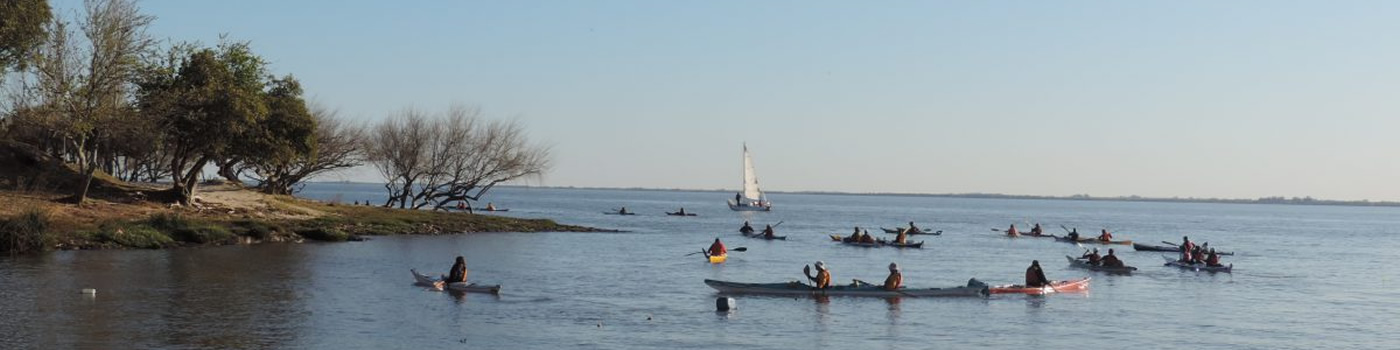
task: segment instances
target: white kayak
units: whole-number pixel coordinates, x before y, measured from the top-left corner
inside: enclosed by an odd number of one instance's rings
[[[500,285],[484,285],[466,282],[455,282],[446,284],[446,289],[453,291],[479,293],[499,294],[500,289]],[[427,287],[436,287],[436,284],[442,280],[441,278],[431,277],[420,273],[413,269],[410,270],[414,276],[416,285]]]

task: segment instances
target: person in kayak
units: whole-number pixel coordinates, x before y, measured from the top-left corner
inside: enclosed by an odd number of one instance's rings
[[[682,207],[674,214],[682,216],[686,215],[685,211],[683,207]]]
[[[909,221],[909,226],[908,230],[911,234],[921,232],[919,228],[916,227],[913,221],[911,221],[910,223]]]
[[[899,244],[906,244],[908,235],[912,230],[900,229],[894,241]]]
[[[843,239],[843,242],[859,242],[861,239],[861,231],[859,227],[855,227],[852,235]]]
[[[1212,267],[1219,267],[1224,266],[1220,262],[1219,254],[1212,248],[1209,252],[1205,260],[1206,265]]]
[[[626,207],[621,207],[621,208],[618,213],[619,214],[627,214],[629,213]]]
[[[813,283],[815,288],[822,289],[826,289],[830,287],[832,278],[830,272],[822,261],[817,261],[814,266],[816,267],[817,271],[816,276],[811,276],[808,268],[804,265],[804,275]]]
[[[1033,228],[1031,229],[1030,234],[1030,235],[1035,236],[1039,236],[1043,235],[1043,230],[1040,224],[1039,223],[1035,223]]]
[[[1073,228],[1067,235],[1068,238],[1072,241],[1079,241],[1080,235],[1077,231],[1077,228]]]
[[[889,266],[890,273],[884,283],[883,288],[886,290],[894,291],[902,287],[902,275],[897,264],[892,262]]]
[[[1046,277],[1037,260],[1033,260],[1031,266],[1026,270],[1025,279],[1025,287],[1040,287],[1051,284],[1050,282]]]
[[[467,206],[464,201],[459,201],[456,207],[456,208],[460,210],[464,210],[468,207]]]
[[[1106,229],[1102,229],[1100,235],[1096,238],[1100,241],[1103,242],[1107,242],[1111,241],[1113,237],[1111,233],[1109,233]]]
[[[445,276],[442,280],[435,282],[434,285],[437,289],[444,289],[448,283],[467,282],[468,271],[466,268],[465,258],[462,256],[458,256],[449,271],[449,275]]]
[[[1082,259],[1086,259],[1090,265],[1101,265],[1101,258],[1097,248],[1093,248],[1092,251],[1086,251],[1086,253],[1080,257]]]
[[[870,235],[869,235],[868,231],[863,231],[863,232],[860,238],[860,243],[873,244],[878,242]]]
[[[1114,250],[1110,248],[1107,255],[1102,258],[1101,265],[1107,267],[1123,267],[1126,265],[1114,254]]]
[[[1189,239],[1187,236],[1183,236],[1183,242],[1180,246],[1180,256],[1179,261],[1185,263],[1191,263],[1192,257],[1195,246]]]
[[[751,234],[754,232],[754,228],[750,225],[750,223],[751,222],[745,221],[743,225],[739,230],[741,233],[746,234]]]
[[[1009,228],[1005,231],[1008,236],[1019,236],[1019,233],[1016,228],[1014,224],[1011,224]]]
[[[775,238],[773,227],[770,225],[766,225],[766,226],[762,233],[764,237],[768,239],[772,239]]]
[[[493,203],[489,202],[488,201],[488,205],[485,207],[487,211],[495,211],[497,210]]]
[[[717,237],[707,251],[706,256],[722,256],[727,254],[727,250],[724,244],[720,241]]]

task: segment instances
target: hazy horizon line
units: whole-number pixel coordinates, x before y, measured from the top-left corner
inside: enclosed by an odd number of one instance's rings
[[[1046,195],[1031,195],[981,192],[951,193],[891,192],[863,192],[820,190],[772,190],[763,193],[872,196],[931,197],[958,198],[1013,199],[1084,200],[1113,201],[1162,202],[1224,203],[1235,204],[1272,204],[1305,205],[1377,206],[1400,207],[1400,201],[1374,201],[1369,199],[1353,200],[1335,200],[1305,196],[1301,197],[1269,196],[1254,198],[1188,197],[1154,197],[1135,195],[1105,196],[1096,196],[1085,193],[1064,196]],[[687,192],[713,192],[718,193],[733,192],[737,193],[739,189],[711,189],[677,188],[585,186],[535,185],[510,185],[499,185],[500,187],[561,189],[612,190],[666,191]],[[348,184],[368,184],[383,185],[377,182],[343,181],[308,181],[308,183]]]

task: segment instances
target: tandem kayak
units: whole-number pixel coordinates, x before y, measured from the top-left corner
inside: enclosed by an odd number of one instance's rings
[[[1129,245],[1134,244],[1132,240],[1107,241],[1103,241],[1096,238],[1081,238],[1077,240],[1071,239],[1067,237],[1054,237],[1056,241],[1072,243],[1094,244],[1117,245]]]
[[[1085,277],[1080,279],[1061,281],[1052,281],[1050,286],[1034,287],[1027,287],[1023,285],[1003,285],[990,287],[990,294],[1023,294],[1038,295],[1054,293],[1076,292],[1087,291],[1091,278]]]
[[[775,236],[770,238],[765,236],[761,233],[745,233],[741,232],[741,234],[747,237],[754,238],[770,240],[786,240],[787,236]]]
[[[832,240],[847,245],[860,247],[873,248],[879,248],[882,244],[878,242],[872,243],[850,241],[843,237],[839,235],[828,235]]]
[[[500,285],[482,285],[473,283],[455,282],[447,284],[446,289],[453,291],[465,292],[482,293],[499,294]],[[437,282],[441,281],[441,279],[421,274],[415,270],[410,270],[414,277],[417,285],[428,287],[434,287]]]
[[[928,231],[921,229],[920,230],[906,233],[912,235],[941,235],[942,231],[941,230],[937,231]],[[886,233],[894,234],[898,234],[900,229],[891,229],[880,227],[880,229]]]
[[[707,256],[708,261],[713,264],[724,263],[727,259],[727,254],[723,254],[719,255],[713,255]]]
[[[1162,256],[1166,262],[1163,266],[1172,266],[1184,269],[1198,271],[1232,273],[1233,264],[1222,266],[1208,266],[1205,264],[1192,264],[1179,261],[1176,258],[1167,256]]]
[[[1137,243],[1133,243],[1134,249],[1138,251],[1147,251],[1170,252],[1180,252],[1180,247],[1174,246],[1158,245],[1154,245]],[[1233,252],[1223,252],[1217,251],[1217,255],[1234,255]]]
[[[739,294],[782,295],[799,296],[803,295],[820,296],[886,297],[986,297],[990,292],[989,287],[984,283],[975,279],[971,279],[966,286],[943,288],[901,288],[897,290],[885,290],[883,286],[867,284],[859,284],[835,286],[825,289],[817,289],[811,285],[796,281],[781,283],[742,283],[705,279],[704,283],[722,293]]]
[[[1067,255],[1066,257],[1071,266],[1090,270],[1116,274],[1129,274],[1138,269],[1135,267],[1128,266],[1118,267],[1112,267],[1096,265],[1090,265],[1087,261],[1078,259]]]

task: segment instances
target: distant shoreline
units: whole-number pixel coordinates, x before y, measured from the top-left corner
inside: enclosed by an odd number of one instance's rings
[[[1066,196],[1049,196],[984,193],[948,193],[942,194],[922,193],[874,192],[808,191],[766,191],[767,193],[784,194],[803,194],[826,195],[917,197],[996,199],[1070,200],[1093,201],[1196,203],[1259,204],[1376,207],[1400,207],[1400,202],[1360,200],[1353,201],[1318,199],[1310,197],[1266,197],[1253,199],[1156,197],[1128,196],[1098,197],[1085,194]],[[624,190],[670,192],[699,192],[732,193],[738,189],[704,189],[617,187],[551,186],[503,185],[499,187],[521,188],[601,190]],[[327,181],[325,182],[311,182],[318,184],[366,184],[383,185],[378,183],[363,182]]]

